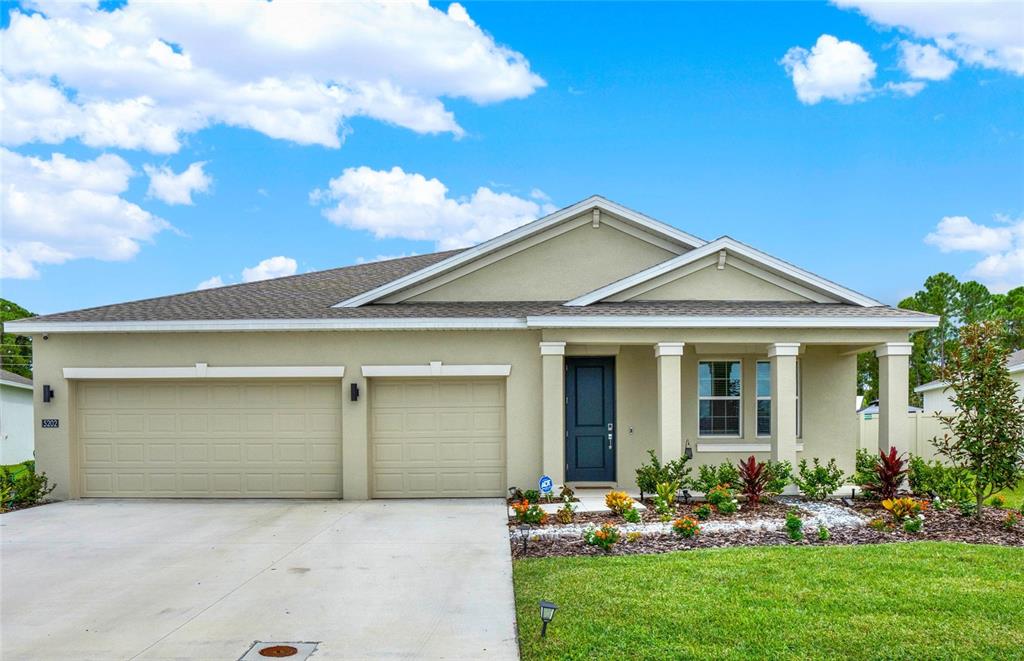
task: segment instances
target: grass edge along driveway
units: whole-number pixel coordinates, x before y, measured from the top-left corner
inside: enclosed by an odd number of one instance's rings
[[[522,659],[674,658],[679,659],[840,659],[968,659],[1024,659],[1024,549],[937,542],[821,547],[755,547],[701,550],[652,555],[526,559],[514,562],[514,581]],[[538,601],[545,597],[560,607],[544,641],[539,638]]]

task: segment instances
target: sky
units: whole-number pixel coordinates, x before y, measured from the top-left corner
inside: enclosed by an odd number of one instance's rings
[[[0,287],[3,297],[41,314],[471,245],[597,193],[708,240],[725,234],[891,305],[916,291],[932,273],[944,270],[1001,291],[1024,283],[1024,3],[876,3],[862,0],[829,3],[412,3],[408,4],[192,3],[4,3],[0,24],[0,187]]]

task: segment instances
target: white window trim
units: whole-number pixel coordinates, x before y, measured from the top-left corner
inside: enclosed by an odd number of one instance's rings
[[[771,438],[771,426],[769,423],[769,432],[765,434],[758,433],[758,415],[757,404],[761,401],[765,400],[771,402],[772,398],[770,391],[768,396],[761,396],[758,392],[757,388],[758,384],[757,371],[757,366],[761,364],[767,364],[771,368],[771,360],[757,360],[755,364],[755,370],[754,374],[755,378],[755,436],[758,438]],[[775,413],[770,408],[769,419],[771,423],[771,416]]]
[[[715,439],[739,439],[743,438],[744,425],[743,404],[744,382],[743,374],[744,362],[742,358],[706,358],[698,361],[698,368],[696,372],[697,409],[696,413],[698,438]],[[739,362],[740,380],[740,393],[738,397],[730,396],[713,396],[701,397],[700,392],[700,363],[714,363],[717,362]],[[739,434],[734,435],[702,434],[700,430],[700,404],[702,400],[733,400],[738,398],[739,404],[738,424]]]
[[[445,365],[438,361],[433,361],[426,365],[365,365],[361,367],[362,377],[468,377],[491,376],[509,376],[512,365],[485,365],[481,364]]]
[[[744,452],[771,452],[771,443],[697,443],[697,452],[704,453],[721,453]],[[805,446],[801,443],[796,444],[796,451],[803,451]]]
[[[343,366],[211,366],[205,363],[198,363],[190,367],[69,367],[63,368],[64,379],[189,379],[218,378],[343,378],[345,370]]]

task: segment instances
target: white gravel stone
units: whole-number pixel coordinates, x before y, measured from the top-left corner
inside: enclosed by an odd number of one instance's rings
[[[780,502],[791,505],[813,515],[803,521],[806,529],[814,530],[823,525],[829,529],[841,527],[860,527],[866,525],[866,519],[856,512],[831,501],[814,502],[796,498],[779,498]],[[510,528],[510,537],[514,540],[521,540],[525,534],[530,540],[541,539],[580,538],[587,529],[596,525],[589,523],[583,524],[560,525],[541,527],[531,527],[524,529]],[[784,521],[780,519],[756,519],[754,520],[714,521],[701,523],[701,534],[711,534],[741,530],[758,531],[776,531],[784,528]],[[643,535],[665,534],[672,532],[671,523],[653,522],[655,523],[623,523],[615,525],[624,535],[633,532],[638,532]]]

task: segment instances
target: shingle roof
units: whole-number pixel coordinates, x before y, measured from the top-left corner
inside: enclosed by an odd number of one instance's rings
[[[33,381],[30,379],[6,370],[0,368],[0,380],[16,383],[29,386],[33,386]]]
[[[597,303],[586,306],[565,307],[562,301],[460,302],[377,304],[346,308],[334,307],[338,302],[445,259],[460,251],[449,251],[346,267],[274,279],[36,317],[32,322],[120,322],[230,320],[454,318],[522,318],[541,315],[581,317],[626,315],[635,316],[793,317],[920,318],[920,313],[885,306],[869,307],[847,304],[826,304],[807,302],[696,301],[632,301],[617,303]]]

